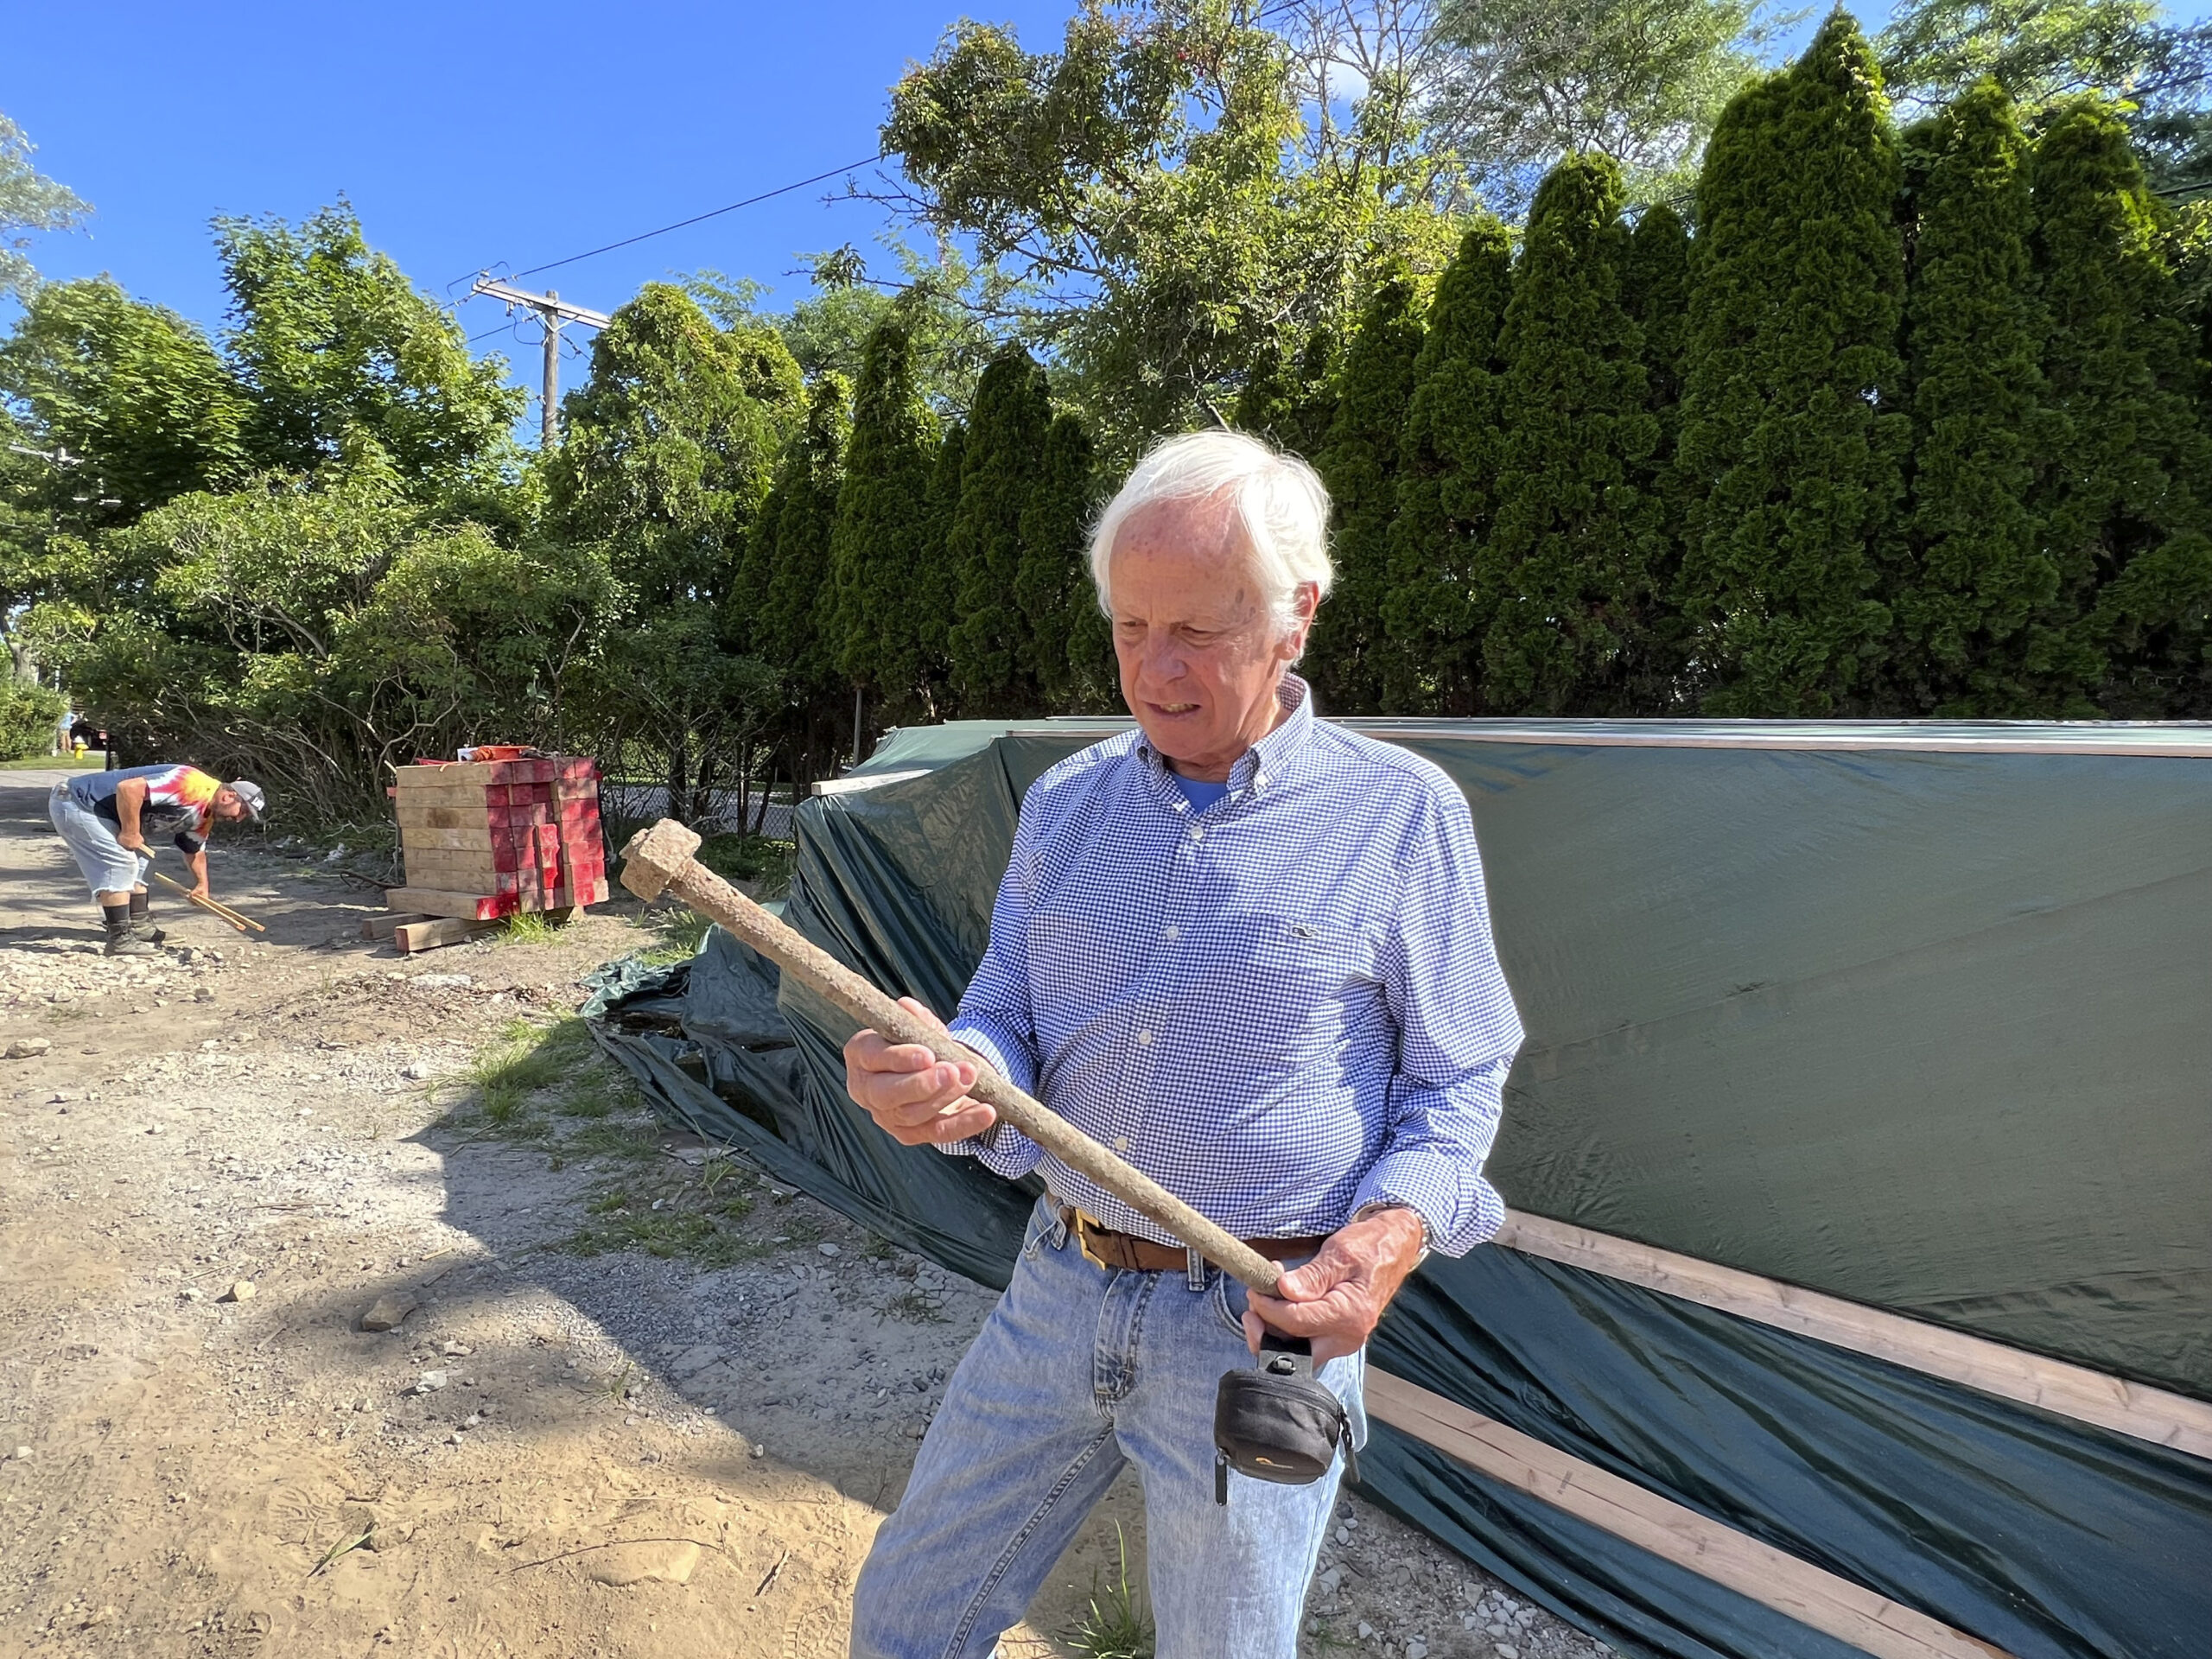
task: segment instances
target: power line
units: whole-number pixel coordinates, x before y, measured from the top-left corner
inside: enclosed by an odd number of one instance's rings
[[[715,209],[581,253],[513,273],[518,278],[542,273],[658,237],[824,181],[882,160],[883,152],[880,151],[868,157]]]

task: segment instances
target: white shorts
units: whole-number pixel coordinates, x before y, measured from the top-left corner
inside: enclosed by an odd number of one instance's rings
[[[103,818],[75,799],[66,783],[54,787],[49,804],[50,821],[76,861],[95,899],[102,893],[128,893],[143,885],[152,861],[149,855],[124,848]]]

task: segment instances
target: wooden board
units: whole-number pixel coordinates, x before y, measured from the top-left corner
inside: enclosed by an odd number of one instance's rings
[[[421,805],[401,803],[397,815],[403,836],[410,829],[467,829],[488,827],[489,820],[486,809],[480,803],[473,806]]]
[[[493,832],[487,827],[436,827],[407,823],[403,817],[401,836],[404,850],[489,850],[494,844]]]
[[[429,918],[402,925],[394,931],[394,943],[404,955],[459,942],[500,928],[504,923],[443,918]]]
[[[401,809],[441,806],[482,806],[489,790],[504,787],[499,785],[447,786],[423,785],[398,790],[394,798]]]
[[[415,911],[433,917],[493,920],[513,907],[511,903],[503,909],[498,898],[482,894],[410,887],[388,890],[385,902],[391,909]]]
[[[2212,1404],[1719,1264],[1518,1211],[1512,1211],[1494,1243],[1675,1296],[2184,1452],[2212,1459]]]
[[[504,779],[499,764],[453,762],[433,765],[417,764],[395,768],[396,785],[409,795],[423,788],[445,788],[482,785]]]
[[[370,917],[362,925],[362,937],[373,940],[391,939],[397,927],[433,919],[423,912],[399,912]]]
[[[498,891],[498,869],[489,851],[461,850],[448,852],[408,849],[404,854],[407,883],[448,891],[470,891],[489,893]]]
[[[1500,1482],[1881,1659],[2011,1659],[2003,1650],[1717,1522],[1371,1365],[1366,1374],[1365,1402],[1369,1414]]]

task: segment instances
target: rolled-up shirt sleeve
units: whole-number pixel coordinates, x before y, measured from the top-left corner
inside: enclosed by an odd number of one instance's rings
[[[1013,856],[1001,882],[993,908],[988,949],[948,1027],[954,1037],[977,1052],[1019,1089],[1035,1096],[1039,1067],[1032,1010],[1027,945],[1027,859],[1019,832]],[[943,1146],[948,1154],[976,1156],[987,1167],[1007,1179],[1019,1179],[1036,1166],[1042,1150],[1012,1127],[1001,1122],[983,1134]]]
[[[1402,849],[1399,900],[1383,963],[1385,996],[1400,1033],[1397,1070],[1391,1084],[1389,1127],[1383,1151],[1360,1184],[1353,1210],[1376,1204],[1403,1204],[1422,1217],[1431,1249],[1455,1256],[1494,1236],[1504,1221],[1503,1200],[1482,1173],[1499,1127],[1503,1085],[1523,1033],[1494,946],[1479,855],[1465,802],[1452,791],[1438,796]]]

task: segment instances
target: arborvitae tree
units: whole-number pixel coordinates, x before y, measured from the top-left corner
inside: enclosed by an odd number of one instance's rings
[[[923,505],[922,568],[916,574],[914,589],[924,676],[933,715],[940,717],[953,705],[950,684],[949,637],[959,601],[959,570],[950,552],[950,532],[957,511],[967,438],[965,423],[956,420],[947,429],[937,450]]]
[[[1312,637],[1311,674],[1330,713],[1370,712],[1379,707],[1388,647],[1382,627],[1382,607],[1390,582],[1389,537],[1397,504],[1399,453],[1423,331],[1416,291],[1410,278],[1395,275],[1382,281],[1367,303],[1339,377],[1338,397],[1327,441],[1315,464],[1333,498],[1337,581]]]
[[[2157,248],[2155,211],[2119,116],[2107,105],[2083,101],[2057,115],[2039,137],[2031,163],[2036,229],[2033,253],[2038,290],[2050,325],[2043,366],[2050,403],[2066,420],[2067,434],[2035,498],[2066,607],[2087,615],[2071,638],[2107,661],[2090,694],[2107,713],[2123,718],[2212,715],[2212,675],[2206,662],[2208,599],[2212,599],[2212,541],[2207,541],[2207,493],[2212,492],[2212,447],[2190,403],[2196,363],[2187,326],[2174,312],[2170,275]]]
[[[1102,692],[1103,664],[1074,657],[1075,632],[1085,608],[1097,608],[1085,556],[1087,533],[1095,513],[1096,461],[1094,445],[1081,419],[1071,412],[1055,416],[1046,435],[1038,477],[1020,522],[1020,552],[1014,593],[1031,647],[1044,707],[1056,712],[1074,712],[1093,707]]]
[[[915,388],[909,333],[902,319],[893,315],[874,330],[864,350],[844,480],[831,536],[831,577],[820,594],[822,639],[848,683],[877,690],[879,721],[908,718],[925,709],[923,683],[924,663],[914,583],[924,550],[925,521],[917,507],[925,496],[936,436],[934,423]]]
[[[783,690],[783,710],[765,735],[770,746],[782,751],[790,776],[800,785],[819,774],[822,761],[840,746],[831,733],[845,702],[836,664],[817,632],[820,597],[830,571],[831,539],[849,429],[849,385],[841,375],[829,370],[818,375],[810,390],[804,426],[786,446],[774,483],[749,542],[725,634],[732,647],[758,658],[775,671]]]
[[[1808,715],[1866,708],[1891,621],[1878,595],[1893,533],[1910,423],[1899,408],[1903,249],[1894,213],[1900,168],[1874,61],[1853,21],[1836,12],[1794,67],[1743,91],[1728,105],[1708,147],[1699,188],[1699,243],[1679,461],[1692,487],[1680,590],[1706,709],[1721,715]]]
[[[1495,613],[1497,593],[1478,582],[1477,564],[1494,509],[1499,335],[1511,290],[1511,238],[1503,225],[1484,214],[1468,229],[1437,286],[1415,368],[1401,448],[1397,516],[1390,531],[1389,582],[1381,612],[1389,643],[1382,703],[1392,710],[1468,715],[1479,711],[1480,645]]]
[[[1022,560],[1022,520],[1035,491],[1052,416],[1046,376],[1027,352],[1016,346],[992,360],[979,380],[965,451],[959,502],[948,539],[948,555],[959,576],[959,597],[950,642],[952,688],[960,710],[967,717],[1034,714],[1039,703],[1038,663],[1016,593]]]
[[[1312,461],[1325,442],[1335,410],[1334,378],[1336,340],[1333,332],[1325,327],[1315,330],[1294,354],[1286,348],[1269,357],[1248,380],[1239,394],[1230,417],[1236,429],[1261,436],[1281,449]]]
[[[1621,278],[1630,232],[1618,216],[1623,194],[1618,163],[1599,155],[1563,160],[1541,182],[1534,201],[1500,346],[1506,369],[1499,386],[1496,518],[1484,562],[1495,565],[1501,601],[1484,642],[1485,705],[1506,713],[1600,714],[1627,712],[1646,696],[1655,505],[1637,475],[1657,442],[1657,423],[1649,411],[1641,335],[1622,303]]]
[[[1647,615],[1645,683],[1625,713],[1657,714],[1673,711],[1680,694],[1687,628],[1672,600],[1678,584],[1688,502],[1685,480],[1677,463],[1684,379],[1687,372],[1694,248],[1680,213],[1663,201],[1644,210],[1630,240],[1623,278],[1624,303],[1642,333],[1648,405],[1656,422],[1656,444],[1637,473],[1642,487],[1655,499],[1656,512],[1648,532],[1647,567],[1658,602]]]
[[[1892,661],[1904,708],[1945,716],[2018,717],[2068,710],[2072,699],[2050,700],[2029,664],[2051,665],[2045,624],[2058,591],[2057,569],[2041,548],[2030,500],[2041,420],[2040,329],[2027,258],[2031,220],[2024,143],[2010,100],[1994,80],[1986,80],[1910,136],[1916,167],[1912,268],[1907,304],[1908,378],[1915,437],[1909,517],[1910,567],[1894,601],[1901,645]]]
[[[811,691],[836,677],[837,666],[824,652],[817,626],[818,600],[830,565],[830,545],[850,429],[849,383],[833,370],[818,374],[810,391],[804,427],[787,447],[746,562],[743,588],[754,609],[745,623],[746,646],[788,677],[795,690]]]

